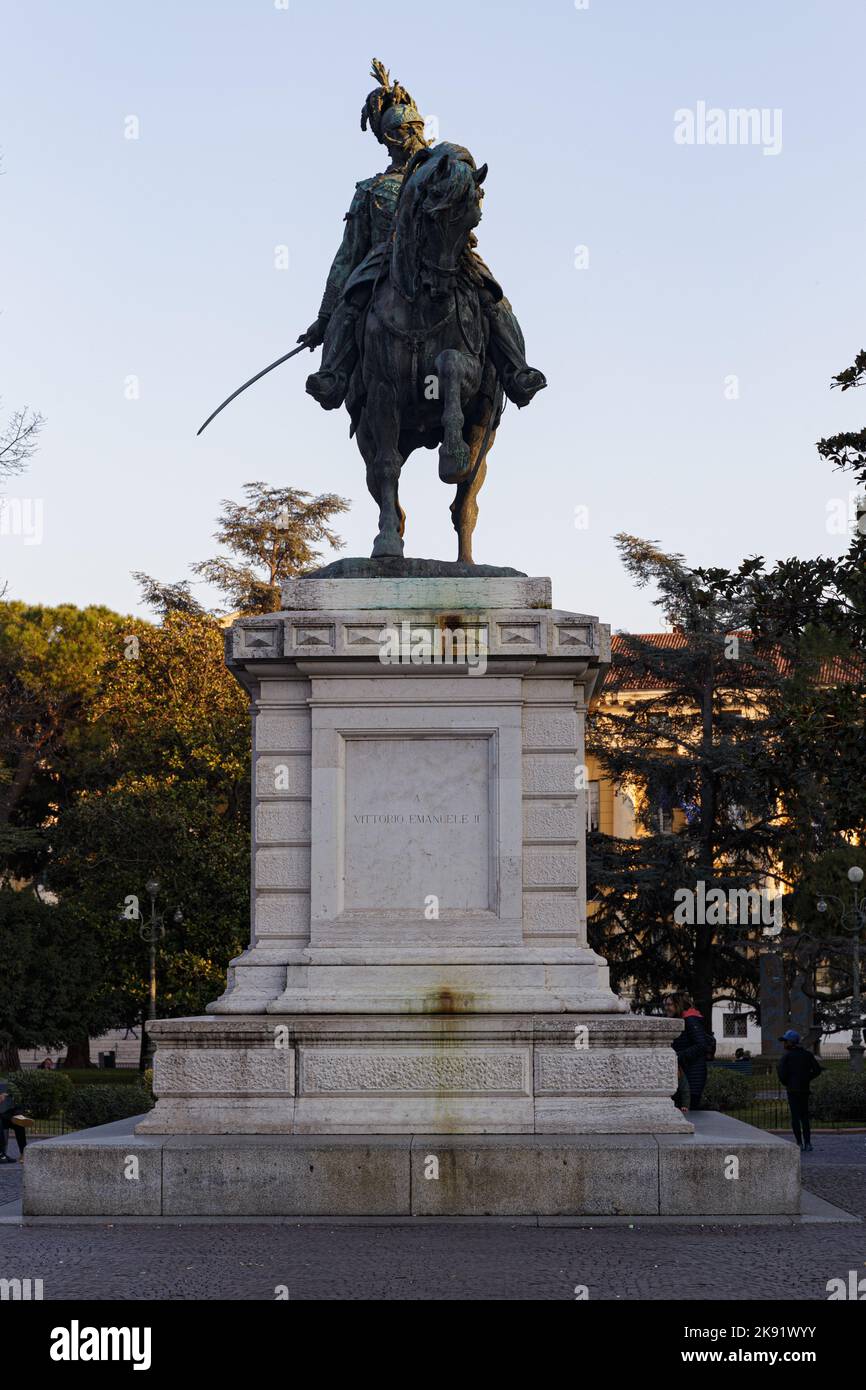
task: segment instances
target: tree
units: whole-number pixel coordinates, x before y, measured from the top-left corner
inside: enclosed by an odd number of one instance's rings
[[[837,585],[841,597],[847,605],[847,616],[851,640],[858,648],[861,655],[866,651],[866,494],[866,428],[858,431],[840,433],[818,441],[817,448],[820,456],[840,471],[852,474],[855,482],[862,491],[856,499],[854,522],[849,549],[838,570]],[[842,392],[866,385],[866,350],[860,350],[853,365],[834,376],[831,386],[840,388]]]
[[[855,506],[849,548],[841,558],[787,559],[753,585],[747,622],[758,639],[777,646],[786,676],[768,692],[767,776],[773,780],[783,811],[778,863],[790,894],[782,945],[788,970],[802,976],[802,989],[814,1000],[819,1024],[850,1025],[850,969],[850,941],[833,937],[830,921],[816,916],[816,902],[822,895],[847,892],[844,870],[854,861],[851,848],[866,841],[866,509],[862,500]],[[851,472],[859,486],[866,484],[866,429],[836,435],[818,442],[819,455],[840,470]],[[838,374],[831,383],[844,391],[862,385],[866,379],[866,352],[859,352],[853,366]]]
[[[221,556],[192,565],[193,573],[221,590],[231,611],[241,614],[272,612],[280,609],[280,581],[309,569],[320,558],[319,545],[324,541],[336,550],[342,548],[343,542],[328,525],[330,517],[348,510],[350,503],[334,493],[311,498],[310,493],[287,487],[272,488],[258,481],[244,485],[247,502],[240,504],[225,500],[214,539],[229,548],[236,560]]]
[[[21,472],[38,447],[38,436],[44,424],[44,418],[37,412],[25,409],[13,412],[6,425],[0,428],[0,479],[5,479]]]
[[[0,427],[0,483],[22,472],[26,464],[36,451],[38,436],[44,423],[44,418],[37,412],[25,408],[13,413],[6,424]],[[7,586],[5,582],[0,590],[0,599],[5,595]],[[5,505],[0,500],[0,506]]]
[[[166,899],[184,908],[184,920],[160,945],[160,1011],[166,1015],[199,1011],[218,992],[227,959],[238,952],[247,937],[249,837],[249,715],[245,695],[224,667],[222,624],[205,613],[170,611],[159,626],[96,609],[52,609],[0,604],[0,668],[4,677],[3,759],[10,777],[2,788],[9,831],[5,874],[20,890],[7,907],[7,922],[19,925],[39,914],[41,951],[49,922],[55,930],[54,945],[69,960],[62,1012],[55,994],[39,1009],[23,1003],[23,1021],[9,1045],[53,1045],[62,1037],[71,1057],[86,1056],[87,1039],[96,1031],[140,1022],[147,997],[147,951],[135,922],[119,913],[133,895],[146,905],[145,882],[155,874],[162,882]],[[29,938],[21,933],[17,954],[9,925],[4,944],[20,978],[29,978]],[[46,885],[52,906],[32,905],[34,883]]]
[[[19,1048],[58,1047],[84,1031],[86,1036],[97,1035],[114,1023],[113,1006],[102,983],[103,969],[98,939],[60,905],[44,901],[38,892],[28,887],[17,891],[5,887],[0,891],[0,1071],[13,1071],[19,1069]]]
[[[122,634],[130,622],[102,607],[78,609],[71,605],[52,607],[0,602],[0,869],[2,875],[30,876],[38,872],[48,853],[45,824],[56,815],[78,774],[78,764],[100,731],[88,721],[87,711],[101,689],[106,666],[122,648]]]
[[[159,944],[159,1011],[164,1017],[199,1012],[218,993],[228,959],[241,949],[248,935],[249,793],[250,729],[247,697],[224,667],[222,626],[208,614],[173,611],[157,626],[138,621],[110,668],[87,716],[100,737],[91,743],[92,758],[51,835],[50,887],[99,944],[103,978],[119,1026],[141,1022],[147,1004],[147,952],[134,917],[120,915],[135,899],[145,917],[148,907],[145,883],[154,876],[161,882],[161,902],[183,909],[183,923],[169,922],[166,938]]]
[[[707,910],[705,921],[676,922],[674,912],[678,893],[691,892],[697,905],[701,891],[760,890],[779,834],[773,788],[767,784],[762,747],[767,729],[763,706],[766,688],[778,678],[773,655],[752,641],[743,621],[760,559],[745,561],[738,571],[690,569],[681,555],[664,553],[652,542],[620,533],[616,538],[625,565],[640,587],[656,584],[658,605],[672,631],[666,636],[620,634],[618,653],[590,723],[589,748],[614,786],[635,788],[637,819],[644,833],[626,841],[596,834],[590,841],[590,871],[598,896],[591,934],[610,961],[618,984],[629,981],[639,1005],[658,1007],[661,993],[672,987],[688,989],[707,1020],[720,987],[732,990],[736,998],[754,997],[758,985],[755,947],[762,927]],[[681,824],[675,830],[670,822],[677,812]],[[617,698],[631,690],[634,698]]]

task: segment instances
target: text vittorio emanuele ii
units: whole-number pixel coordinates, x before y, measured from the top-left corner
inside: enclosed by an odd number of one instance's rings
[[[481,823],[482,818],[480,813],[436,813],[411,812],[407,813],[356,813],[353,818],[355,823],[360,825],[391,824],[414,825],[418,826],[431,825],[476,825]]]

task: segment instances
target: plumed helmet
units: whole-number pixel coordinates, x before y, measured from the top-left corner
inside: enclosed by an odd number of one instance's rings
[[[401,136],[407,133],[403,128],[412,127],[417,138],[425,145],[431,143],[424,138],[424,119],[409,93],[396,80],[392,83],[388,71],[380,60],[373,58],[371,73],[379,84],[367,97],[361,112],[361,127],[364,131],[369,126],[377,140],[383,144],[401,143]]]

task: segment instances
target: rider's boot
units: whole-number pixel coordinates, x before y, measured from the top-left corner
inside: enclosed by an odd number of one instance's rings
[[[527,406],[536,394],[547,385],[546,377],[539,371],[530,367],[526,360],[523,336],[517,321],[509,307],[501,301],[488,305],[488,315],[490,327],[489,351],[501,381],[506,396],[519,407]]]
[[[326,410],[336,409],[344,402],[352,372],[357,361],[356,327],[358,318],[358,308],[344,300],[340,302],[330,317],[323,344],[323,352],[319,370],[309,376],[306,382],[306,390]]]

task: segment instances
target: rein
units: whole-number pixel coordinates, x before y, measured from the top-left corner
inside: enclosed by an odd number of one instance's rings
[[[434,324],[413,330],[404,330],[388,320],[382,312],[381,307],[377,307],[377,317],[389,333],[405,341],[419,345],[446,325],[454,317],[456,310],[456,296],[449,311],[441,320]]]

